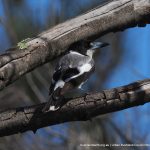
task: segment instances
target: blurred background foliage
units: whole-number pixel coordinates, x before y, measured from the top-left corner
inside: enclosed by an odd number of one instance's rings
[[[88,122],[72,122],[48,127],[38,130],[36,134],[28,132],[7,137],[0,138],[0,149],[11,150],[26,150],[31,149],[29,150],[67,149],[72,150],[70,149],[78,150],[85,148],[80,146],[80,144],[123,143],[149,143],[150,137],[149,125],[150,121],[148,117],[149,109],[149,103],[144,106],[130,109],[97,117]],[[107,34],[100,39],[100,41],[104,41],[110,43],[110,46],[99,51],[95,54],[96,66],[96,71],[84,87],[88,91],[92,92],[119,86],[138,80],[144,79],[149,77],[150,69],[149,70],[150,58],[149,60],[150,53],[149,49],[150,29],[148,25],[144,28],[135,28],[129,29],[123,32]],[[26,38],[30,38],[47,29],[56,25],[57,24],[81,14],[109,0],[37,0],[0,0],[0,52],[3,53],[7,49],[13,46],[18,42]],[[0,109],[37,104],[45,101],[48,97],[48,91],[54,67],[57,60],[53,61],[55,62],[48,63],[26,75],[2,91],[0,93],[0,101],[1,99]],[[106,147],[105,149],[117,149],[117,147]],[[86,149],[91,149],[91,147],[86,147]],[[149,148],[143,147],[144,150]]]

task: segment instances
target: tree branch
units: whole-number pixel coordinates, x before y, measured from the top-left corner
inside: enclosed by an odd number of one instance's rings
[[[35,106],[26,107],[11,109],[4,111],[0,113],[0,137],[15,134],[20,132],[24,132],[30,130],[34,131],[34,132],[38,129],[44,127],[61,123],[73,121],[84,121],[89,120],[94,117],[99,115],[117,111],[136,106],[145,104],[146,103],[150,101],[150,79],[140,81],[124,86],[121,87],[103,91],[85,96],[86,97],[81,97],[69,100],[60,110],[54,112],[50,112],[43,114],[41,111],[44,105],[45,104],[33,105]]]
[[[112,32],[121,31],[127,28],[135,26],[141,26],[145,25],[150,22],[150,0],[118,0],[116,1],[112,1],[104,5],[90,11],[82,15],[54,27],[47,31],[42,33],[35,38],[28,41],[21,42],[13,51],[8,51],[0,56],[0,90],[16,80],[21,76],[41,65],[63,54],[67,51],[68,47],[72,44],[83,39],[88,41],[89,40],[93,40],[107,33]],[[13,134],[30,130],[35,131],[40,128],[51,125],[72,121],[83,121],[88,120],[98,115],[104,114],[124,109],[135,106],[142,105],[150,101],[150,80],[144,80],[125,86],[92,94],[87,95],[87,96],[74,99],[70,99],[61,109],[55,112],[50,112],[43,114],[41,111],[44,105],[44,104],[35,105],[35,106],[17,108],[13,109],[9,109],[0,113],[0,136],[12,135]]]
[[[72,44],[83,39],[89,40],[93,40],[107,33],[112,32],[121,31],[131,27],[137,26],[143,26],[150,22],[150,0],[114,0],[102,6],[100,6],[82,15],[58,25],[42,33],[35,38],[31,39],[27,42],[23,42],[23,47],[19,47],[13,48],[13,51],[6,51],[8,52],[0,56],[0,90],[1,90],[8,85],[16,80],[21,76],[41,65],[63,54],[67,51],[68,47]]]

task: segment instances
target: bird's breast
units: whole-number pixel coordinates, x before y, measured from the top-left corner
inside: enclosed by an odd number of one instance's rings
[[[89,72],[91,70],[92,66],[92,65],[88,63],[83,65],[79,67],[78,66],[78,70],[83,73],[85,72]]]

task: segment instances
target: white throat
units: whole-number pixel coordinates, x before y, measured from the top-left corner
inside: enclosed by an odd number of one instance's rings
[[[93,57],[94,51],[93,49],[89,49],[88,51],[87,49],[86,55],[88,55],[91,59]]]

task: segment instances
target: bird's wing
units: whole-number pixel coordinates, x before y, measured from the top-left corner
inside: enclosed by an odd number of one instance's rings
[[[81,74],[80,73],[79,66],[83,66],[82,65],[87,63],[89,61],[89,57],[86,57],[86,56],[76,52],[72,52],[62,57],[56,67],[54,72],[50,88],[50,93],[54,90],[55,86],[58,82],[59,81],[61,80],[65,82],[66,81],[68,81],[77,76]]]
[[[59,62],[57,68],[61,67],[61,68],[65,69],[70,68],[77,68],[77,67],[82,65],[88,62],[90,59],[88,56],[84,55],[81,54],[77,52],[71,51],[70,53],[62,57]]]
[[[57,105],[58,104],[60,105],[61,101],[61,96],[63,95],[69,90],[73,88],[73,85],[69,82],[70,80],[83,74],[85,70],[86,73],[91,66],[89,67],[90,64],[87,64],[91,61],[88,56],[83,55],[76,52],[72,52],[62,57],[59,62],[55,69],[52,80],[50,88],[50,97],[49,101],[43,109],[44,112],[50,110],[57,110],[60,106]],[[59,98],[59,102],[58,100]]]
[[[57,81],[62,80],[62,83],[64,81],[65,83],[66,79],[68,82],[70,78],[71,80],[71,76],[72,77],[78,74],[79,74],[79,70],[77,68],[73,68],[63,69],[59,68],[61,69],[54,72],[51,84],[49,91],[49,93],[52,93],[53,89],[54,91],[55,85],[59,82]]]

